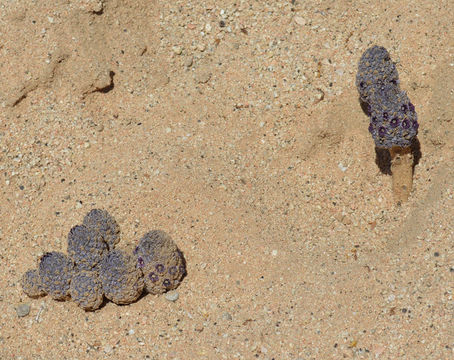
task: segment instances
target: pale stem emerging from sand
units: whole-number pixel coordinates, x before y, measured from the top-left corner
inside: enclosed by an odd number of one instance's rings
[[[413,175],[413,156],[410,147],[402,147],[394,146],[389,150],[391,157],[392,184],[394,200],[397,204],[401,203],[407,200],[412,189]]]

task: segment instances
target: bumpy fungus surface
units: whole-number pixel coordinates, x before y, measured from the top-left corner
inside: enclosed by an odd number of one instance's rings
[[[41,257],[38,269],[40,280],[44,291],[48,294],[55,300],[65,300],[69,298],[69,288],[71,280],[73,265],[72,261],[64,254],[57,252],[48,252]]]
[[[137,261],[137,267],[143,272],[146,291],[153,294],[160,294],[176,288],[180,283],[186,272],[185,261],[183,256],[176,245],[167,234],[159,230],[155,230],[144,235],[140,240],[138,245],[134,251]]]
[[[99,233],[103,238],[104,242],[106,242],[109,248],[109,250],[113,250],[120,239],[119,232],[120,234],[120,230],[119,226],[115,220],[106,210],[98,209],[93,209],[83,218],[83,223],[87,228],[92,229],[99,232]]]
[[[389,85],[398,86],[399,82],[398,73],[394,63],[393,63],[387,50],[383,47],[377,46],[373,46],[365,51],[359,62],[358,71],[356,79],[356,84],[362,101],[369,103],[370,98],[375,95],[377,91],[384,86]]]
[[[143,277],[140,270],[136,266],[136,260],[132,255],[122,250],[116,249],[109,252],[102,260],[99,267],[99,274],[105,296],[110,300],[118,304],[128,304],[136,300],[141,295],[144,286]]]
[[[46,295],[46,293],[41,282],[38,271],[35,269],[31,270],[28,270],[23,276],[21,280],[22,289],[28,296],[33,298],[42,296]]]
[[[417,121],[417,115],[413,106],[405,92],[395,87],[387,86],[383,92],[375,95],[371,98],[370,117],[370,121],[369,130],[375,142],[377,147],[386,148],[391,148],[392,146],[409,147],[413,139],[417,134],[419,125]]]
[[[78,270],[90,270],[96,267],[108,250],[107,246],[99,232],[92,228],[89,228],[83,225],[77,225],[71,229],[68,235],[68,256],[74,261],[75,265]]]
[[[88,271],[82,270],[82,271],[74,273],[71,280],[70,291],[71,299],[82,308],[88,311],[92,311],[98,309],[101,305],[103,301],[103,292],[101,283],[97,271]]]
[[[356,83],[361,100],[367,104],[368,111],[370,118],[369,130],[377,147],[382,148],[391,148],[394,146],[404,147],[409,147],[417,134],[419,125],[417,121],[417,116],[414,106],[410,101],[404,90],[400,90],[397,70],[388,53],[384,47],[375,46],[365,51],[360,60],[357,74]]]

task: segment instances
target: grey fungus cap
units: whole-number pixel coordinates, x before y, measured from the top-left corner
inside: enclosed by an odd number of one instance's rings
[[[71,280],[70,291],[71,299],[79,306],[85,310],[90,311],[98,309],[103,304],[103,292],[101,282],[96,271],[90,271],[82,270],[82,271],[74,273]]]
[[[83,225],[90,229],[97,231],[104,241],[108,246],[109,250],[113,250],[120,239],[120,230],[119,226],[116,221],[106,210],[98,209],[93,209],[83,218]]]
[[[76,267],[80,270],[90,270],[96,267],[108,250],[108,246],[104,241],[101,235],[95,230],[82,225],[77,225],[71,229],[68,235],[68,254],[74,262]]]
[[[138,245],[134,251],[137,261],[137,267],[141,269],[144,276],[145,286],[147,292],[153,294],[160,294],[178,287],[186,272],[185,259],[172,239],[164,232],[159,230],[155,230],[145,234],[140,240]]]
[[[46,295],[46,292],[45,292],[39,276],[38,270],[35,269],[25,272],[21,280],[21,285],[24,292],[30,297],[34,298]]]
[[[394,63],[391,60],[389,53],[384,47],[378,46],[373,46],[364,52],[359,62],[357,75],[356,78],[356,84],[362,101],[368,103],[371,97],[374,96],[380,87],[390,84],[394,86],[399,86],[399,79],[397,70]]]
[[[117,304],[129,304],[136,300],[142,293],[144,285],[142,274],[140,270],[136,266],[136,260],[132,255],[125,251],[119,249],[115,249],[107,254],[100,263],[99,272],[100,278],[105,297]]]
[[[372,97],[370,112],[370,121],[369,130],[377,147],[382,148],[390,148],[394,146],[409,147],[417,134],[419,126],[415,109],[413,105],[404,91],[393,87],[385,90],[382,94]]]
[[[57,252],[47,252],[40,259],[38,270],[41,283],[44,291],[48,294],[55,300],[65,300],[69,299],[69,287],[70,285],[73,267],[73,263],[65,254]]]

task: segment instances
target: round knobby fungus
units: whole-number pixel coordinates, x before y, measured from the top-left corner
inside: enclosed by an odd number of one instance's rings
[[[41,257],[39,264],[38,270],[41,283],[45,292],[51,296],[55,300],[65,300],[69,298],[69,287],[70,285],[73,267],[73,262],[64,254],[57,252],[48,252]]]
[[[122,250],[116,249],[109,252],[102,260],[99,267],[99,274],[105,296],[110,300],[118,304],[128,304],[133,302],[142,294],[144,283],[142,272],[137,267],[137,258]]]
[[[94,271],[87,271],[83,270],[79,272],[75,272],[71,280],[70,288],[70,292],[71,298],[76,304],[85,310],[90,311],[98,309],[101,305],[103,301],[103,292],[101,282],[98,276],[98,272]]]
[[[107,246],[99,232],[83,225],[77,225],[71,229],[68,235],[68,253],[70,257],[74,262],[78,270],[89,270],[96,267],[108,250]]]
[[[21,280],[22,289],[28,296],[33,298],[43,296],[47,294],[45,292],[39,276],[38,270],[34,269],[32,270],[28,270],[23,276]]]
[[[141,270],[144,275],[145,287],[146,291],[153,294],[160,294],[177,287],[180,283],[186,272],[185,261],[183,256],[174,242],[165,232],[157,230],[146,233],[140,240],[134,252],[137,258],[137,267]]]
[[[90,229],[98,231],[103,238],[103,240],[108,244],[109,250],[113,250],[120,239],[120,230],[119,226],[116,221],[106,210],[98,209],[93,209],[83,218],[83,225]]]
[[[145,265],[150,263],[155,259],[159,257],[163,250],[168,249],[172,251],[176,250],[177,248],[175,244],[172,240],[165,232],[158,230],[154,230],[147,233],[140,239],[137,247],[135,248],[134,253],[138,258],[138,259],[142,259]]]

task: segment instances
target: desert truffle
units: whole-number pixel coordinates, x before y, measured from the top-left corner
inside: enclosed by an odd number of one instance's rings
[[[22,289],[28,296],[33,298],[42,296],[47,295],[43,288],[37,269],[32,270],[28,270],[23,276],[21,280]]]
[[[102,260],[99,267],[99,273],[105,297],[117,304],[128,304],[136,300],[141,294],[144,286],[142,273],[136,266],[136,260],[132,255],[122,250],[116,249],[109,252]]]
[[[70,288],[70,292],[71,298],[76,304],[85,310],[90,311],[98,309],[101,305],[103,301],[103,294],[101,282],[98,277],[98,273],[95,271],[87,271],[83,270],[79,272],[75,272],[71,280]]]
[[[108,250],[107,246],[99,232],[83,225],[77,225],[71,229],[68,235],[68,256],[74,261],[75,265],[78,270],[90,270],[96,267]]]
[[[38,269],[39,275],[44,291],[48,294],[55,300],[65,300],[69,298],[69,287],[72,275],[73,263],[66,255],[58,252],[48,252],[43,255],[40,260]]]
[[[83,225],[90,229],[98,231],[101,235],[108,246],[109,250],[113,250],[116,244],[119,242],[120,238],[119,234],[120,230],[119,226],[115,220],[106,210],[98,209],[93,209],[83,218]]]
[[[163,231],[156,230],[146,233],[140,240],[138,245],[134,251],[137,261],[137,267],[142,270],[144,277],[146,291],[152,294],[160,294],[173,289],[177,288],[186,273],[185,261],[183,256],[176,245],[170,237]]]

